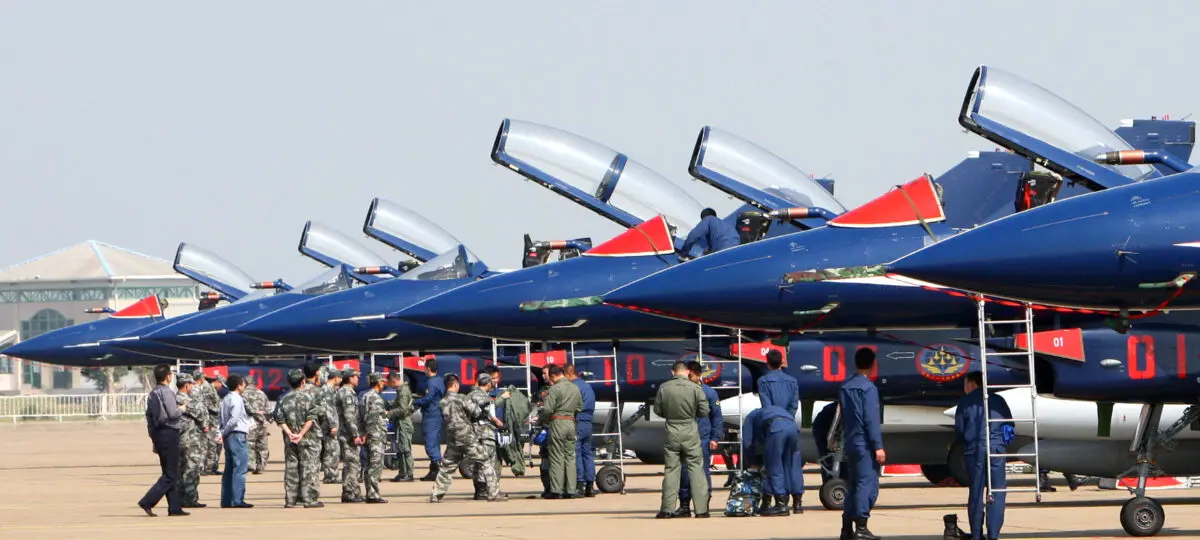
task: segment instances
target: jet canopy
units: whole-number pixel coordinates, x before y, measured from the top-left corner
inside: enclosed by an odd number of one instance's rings
[[[389,266],[388,262],[363,244],[340,232],[318,223],[310,221],[306,225],[299,246],[300,252],[319,261],[323,264],[334,267],[344,264],[355,267]]]
[[[401,275],[396,279],[407,280],[445,280],[466,279],[475,276],[479,259],[463,246],[459,245],[448,251]]]
[[[630,227],[661,214],[666,217],[671,226],[684,234],[698,223],[702,206],[675,184],[627,156],[586,138],[558,129],[530,122],[506,119],[499,130],[492,158],[550,189],[561,192],[626,227]]]
[[[1124,176],[1130,181],[1139,181],[1160,175],[1151,165],[1107,165],[1094,162],[1097,156],[1109,152],[1133,149],[1128,143],[1094,118],[1065,100],[1044,88],[1010,73],[993,67],[981,66],[976,72],[966,97],[960,119],[964,126],[990,139],[1031,157],[1042,157],[1068,170],[1058,171],[1095,179],[1091,169],[1103,169]],[[1055,151],[1068,153],[1062,157],[1051,153]]]
[[[820,207],[837,214],[844,212],[845,208],[832,194],[809,175],[764,148],[729,132],[707,125],[701,130],[693,156],[692,173],[702,179],[748,202],[752,195],[743,192],[737,184],[783,199],[787,206],[776,203],[776,209],[790,207]],[[768,204],[775,201],[762,201]]]
[[[234,300],[244,297],[250,289],[249,284],[255,281],[238,267],[209,251],[191,244],[181,243],[178,247],[173,267],[178,272],[221,293]]]
[[[453,249],[461,243],[456,238],[436,224],[414,211],[387,200],[376,198],[372,203],[364,225],[365,233],[421,261],[425,261]]]
[[[352,288],[356,282],[354,275],[350,272],[348,266],[340,264],[303,283],[284,294],[301,294],[311,296],[316,296],[346,290]]]

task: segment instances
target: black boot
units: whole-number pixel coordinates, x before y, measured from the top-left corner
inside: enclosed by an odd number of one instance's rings
[[[766,514],[771,507],[772,496],[764,494],[762,497],[760,504],[756,511],[757,515],[762,515]]]
[[[788,515],[788,512],[786,504],[786,498],[782,496],[774,496],[775,504],[770,504],[772,497],[764,497],[764,503],[769,505],[759,513],[761,515],[767,517],[783,516]]]
[[[423,476],[420,480],[424,482],[428,482],[435,481],[440,470],[440,462],[431,462],[429,471],[427,475]]]
[[[802,494],[792,494],[792,507],[791,509],[793,514],[802,514],[804,511],[802,505]]]
[[[672,515],[672,517],[677,518],[686,518],[692,516],[691,507],[691,500],[687,499],[680,499],[679,503],[679,507]]]
[[[842,528],[840,533],[839,540],[853,540],[854,533],[851,519],[843,516],[842,521]]]
[[[540,470],[540,477],[543,488],[542,498],[545,499],[551,498],[549,470]]]
[[[961,530],[957,524],[957,514],[948,514],[943,517],[944,525],[944,529],[943,540],[971,540],[971,535]]]
[[[474,500],[487,500],[487,486],[485,482],[473,481],[475,490],[474,495]]]
[[[1052,484],[1048,475],[1048,471],[1039,471],[1039,480],[1040,488],[1041,492],[1057,492],[1056,488]]]
[[[874,535],[867,527],[867,518],[857,518],[854,520],[855,524],[855,528],[853,540],[881,540],[879,536]]]
[[[592,498],[595,497],[594,486],[594,482],[587,482],[584,488],[584,497]]]
[[[402,472],[399,472],[390,482],[412,482],[415,480],[411,474],[406,475]]]
[[[1077,490],[1080,486],[1081,482],[1077,476],[1073,474],[1067,473],[1063,473],[1067,481],[1069,489],[1073,491]]]

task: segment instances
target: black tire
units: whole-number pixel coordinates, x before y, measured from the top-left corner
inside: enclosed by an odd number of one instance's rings
[[[819,499],[823,506],[828,510],[842,510],[847,492],[847,486],[845,481],[840,478],[835,478],[821,485],[819,492]]]
[[[951,446],[948,453],[946,466],[947,464],[949,475],[960,487],[970,487],[970,477],[967,471],[964,452],[965,448],[961,441],[955,441]]]
[[[1165,523],[1165,513],[1162,505],[1152,498],[1144,497],[1136,497],[1126,502],[1122,507],[1120,513],[1121,524],[1126,533],[1132,536],[1138,537],[1153,536],[1160,532]]]
[[[467,479],[471,479],[473,475],[473,463],[469,460],[463,460],[458,467],[458,471],[462,478]]]
[[[596,474],[596,484],[598,489],[603,493],[620,493],[624,487],[624,483],[620,469],[618,466],[610,464],[602,467]]]
[[[665,456],[663,453],[635,452],[636,457],[645,464],[654,465],[665,465]]]
[[[951,477],[950,469],[948,465],[944,464],[926,464],[921,466],[921,470],[924,477],[931,483],[935,485],[940,485],[945,481]]]

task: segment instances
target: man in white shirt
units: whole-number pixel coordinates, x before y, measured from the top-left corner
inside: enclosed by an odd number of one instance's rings
[[[253,420],[246,410],[242,394],[247,386],[244,380],[239,374],[232,374],[227,379],[227,386],[231,391],[221,400],[220,413],[220,433],[223,441],[226,458],[224,471],[222,476],[221,501],[221,508],[252,508],[253,504],[247,504],[244,500],[246,477],[248,469],[248,450],[246,438],[248,433],[253,426]]]

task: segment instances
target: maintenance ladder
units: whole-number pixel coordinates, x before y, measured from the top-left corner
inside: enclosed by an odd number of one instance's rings
[[[731,343],[736,341],[737,353],[734,359],[728,360],[709,360],[708,363],[717,364],[737,364],[737,404],[738,428],[734,440],[725,440],[718,443],[723,446],[734,445],[738,456],[736,467],[739,473],[743,470],[744,456],[741,456],[742,440],[742,434],[744,426],[745,412],[743,405],[744,389],[742,385],[744,371],[742,349],[744,344],[742,330],[725,329],[725,333],[706,334],[704,324],[697,324],[698,351],[698,361],[705,364],[704,342],[706,338],[727,340]],[[730,354],[727,348],[713,358],[723,358]],[[726,462],[726,470],[733,470],[732,464]],[[722,423],[724,420],[725,411],[722,411]],[[710,462],[706,467],[712,467]]]
[[[190,374],[199,369],[203,369],[205,363],[201,360],[197,360],[177,359],[175,369],[176,373],[186,373]]]
[[[610,439],[605,458],[596,462],[602,466],[597,472],[597,484],[602,472],[607,467],[617,467],[620,481],[620,494],[627,494],[626,487],[625,456],[623,440],[624,429],[623,420],[623,401],[621,397],[620,370],[616,344],[612,345],[611,353],[607,354],[583,355],[576,355],[575,343],[571,341],[570,346],[571,361],[573,365],[577,360],[598,359],[609,362],[612,367],[612,379],[587,380],[588,383],[612,384],[614,391],[614,399],[611,405],[596,405],[593,414],[605,410],[609,411],[608,419],[605,423],[605,433],[593,433],[593,438]],[[615,444],[610,440],[615,440]]]
[[[493,363],[499,370],[510,369],[519,369],[524,372],[525,384],[525,394],[532,404],[535,400],[532,391],[532,343],[527,341],[520,342],[492,339],[492,353]],[[500,361],[505,349],[517,349],[517,356],[519,365],[508,365]],[[473,384],[475,381],[463,381],[463,384]],[[520,361],[522,353],[525,361]]]
[[[1035,486],[1031,488],[993,488],[993,481],[990,464],[992,458],[1015,458],[1028,462],[1030,457],[1035,471],[1040,471],[1039,452],[1039,436],[1037,418],[1037,391],[1036,382],[1033,309],[1029,303],[1023,304],[1025,318],[1012,320],[990,320],[987,313],[987,302],[983,297],[977,297],[979,345],[983,387],[983,410],[988,426],[984,436],[989,437],[992,423],[1012,422],[1014,426],[1022,424],[1032,424],[1033,453],[993,453],[990,444],[986,444],[987,458],[987,477],[988,497],[990,501],[993,493],[1034,492],[1036,502],[1041,502],[1041,474],[1035,474]],[[1030,417],[1009,419],[991,418],[988,404],[991,392],[1018,389],[1028,389],[1030,402]],[[988,375],[988,358],[1004,356],[1025,356],[1029,380],[1028,384],[989,384]],[[1016,325],[1018,329],[1024,333],[1025,351],[1001,352],[989,352],[987,341],[990,329],[997,325]],[[1017,332],[1013,333],[1015,339]]]

